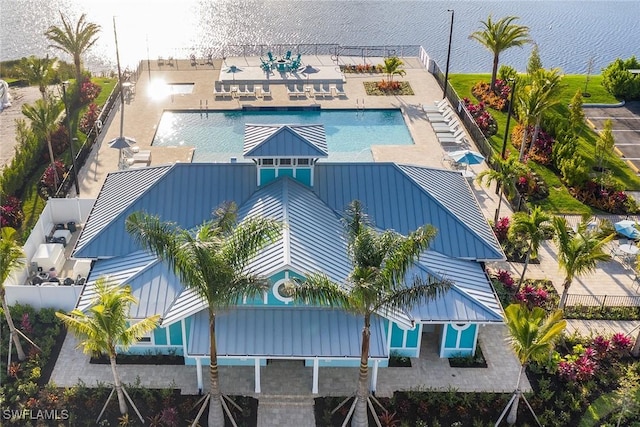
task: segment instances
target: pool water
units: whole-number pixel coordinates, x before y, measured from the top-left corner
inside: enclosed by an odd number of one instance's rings
[[[193,162],[229,162],[232,156],[243,162],[242,155],[245,124],[324,124],[329,154],[328,161],[373,161],[370,149],[371,145],[412,145],[413,141],[400,110],[381,110],[374,110],[255,111],[163,112],[152,146],[195,146]]]

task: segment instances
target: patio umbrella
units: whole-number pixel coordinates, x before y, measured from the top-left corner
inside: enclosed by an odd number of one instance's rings
[[[462,150],[449,153],[449,156],[454,162],[469,165],[473,165],[482,163],[486,159],[479,153],[474,151],[468,150]]]
[[[640,231],[636,226],[636,222],[631,220],[623,220],[615,223],[614,226],[615,230],[620,234],[633,239],[637,239],[640,238]]]
[[[119,160],[118,165],[122,167],[122,150],[126,148],[130,148],[131,146],[136,144],[135,139],[122,136],[119,136],[112,140],[108,144],[109,148],[118,149],[119,151]]]
[[[234,65],[232,65],[228,67],[224,70],[226,73],[230,73],[233,75],[233,79],[235,82],[235,74],[242,71],[243,70]]]
[[[307,78],[307,82],[308,82],[310,73],[311,74],[317,73],[321,70],[318,69],[313,67],[313,66],[309,64],[303,69],[302,74],[305,74]]]

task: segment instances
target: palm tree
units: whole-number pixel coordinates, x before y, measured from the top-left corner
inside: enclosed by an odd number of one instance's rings
[[[565,307],[569,289],[574,278],[594,271],[598,261],[609,261],[611,256],[604,251],[605,245],[611,241],[615,235],[614,233],[604,236],[597,230],[590,230],[587,223],[584,219],[579,223],[575,232],[570,229],[565,219],[561,217],[553,217],[553,224],[555,231],[554,239],[556,243],[558,251],[558,262],[559,266],[565,273],[565,278],[563,282],[563,291],[559,306],[560,310]]]
[[[86,14],[82,14],[74,28],[70,19],[60,12],[61,19],[63,24],[62,27],[52,26],[45,32],[45,36],[52,42],[51,47],[58,49],[72,56],[75,68],[76,78],[76,83],[79,87],[82,81],[82,69],[81,56],[98,41],[97,35],[100,30],[100,26],[93,23],[86,22]]]
[[[130,325],[128,317],[131,304],[137,304],[137,299],[132,295],[130,286],[119,286],[102,277],[96,281],[95,288],[96,295],[88,310],[88,314],[76,309],[67,314],[61,313],[55,313],[80,341],[79,345],[85,353],[93,355],[100,354],[106,354],[109,358],[119,405],[120,413],[124,416],[128,411],[120,378],[117,370],[116,359],[118,347],[125,350],[135,343],[143,336],[156,328],[160,319],[160,315],[153,315]]]
[[[522,212],[518,212],[513,215],[513,221],[508,232],[510,238],[515,238],[522,235],[528,243],[524,267],[516,289],[518,293],[523,282],[527,268],[532,257],[535,258],[538,256],[538,252],[541,242],[545,240],[545,231],[542,225],[551,220],[551,216],[543,211],[540,206],[535,206],[531,213]]]
[[[380,233],[372,226],[358,201],[353,201],[348,209],[345,221],[349,254],[354,268],[344,284],[332,282],[326,275],[317,273],[307,275],[304,281],[296,281],[296,285],[290,288],[292,295],[295,299],[310,304],[337,306],[347,311],[363,316],[364,326],[362,333],[361,354],[359,375],[352,426],[367,426],[367,402],[369,397],[368,372],[370,337],[370,319],[373,314],[407,309],[421,302],[435,297],[448,289],[449,283],[445,281],[423,280],[417,277],[412,278],[408,284],[405,280],[408,270],[418,259],[419,255],[427,249],[436,232],[432,225],[426,225],[405,236],[390,230]]]
[[[19,338],[19,336],[12,319],[6,300],[6,292],[4,286],[4,282],[15,269],[24,267],[25,263],[25,255],[21,248],[15,240],[16,230],[10,227],[4,227],[1,229],[0,244],[0,301],[4,315],[8,325],[11,336],[15,345],[19,362],[25,360],[26,356]]]
[[[57,121],[63,109],[63,104],[57,101],[48,99],[37,99],[34,105],[26,104],[22,105],[22,112],[31,122],[32,131],[40,138],[46,140],[50,158],[51,168],[53,169],[55,186],[57,187],[60,177],[58,177],[57,169],[55,165],[55,158],[51,142],[51,135],[58,129],[58,125]]]
[[[390,82],[393,80],[393,76],[396,75],[402,76],[406,75],[406,71],[401,68],[404,64],[402,60],[395,56],[393,57],[388,57],[384,59],[384,64],[382,68],[383,72],[387,75],[387,81]]]
[[[18,73],[31,84],[38,85],[40,91],[43,99],[46,99],[46,91],[47,85],[52,81],[53,61],[47,56],[44,58],[38,58],[34,56],[30,56],[29,58],[23,58],[18,65]]]
[[[500,189],[498,206],[495,215],[495,222],[497,223],[501,206],[503,192],[507,197],[511,197],[516,193],[515,181],[518,176],[525,171],[525,166],[518,161],[517,157],[512,155],[505,159],[497,155],[493,157],[496,164],[496,169],[491,168],[481,172],[477,177],[477,181],[482,184],[483,182],[488,185],[495,181]]]
[[[527,364],[531,361],[543,361],[550,356],[557,341],[561,336],[566,325],[566,320],[562,319],[562,311],[558,310],[547,315],[544,309],[537,307],[530,309],[525,304],[511,304],[505,310],[506,323],[509,334],[508,339],[520,362],[521,366],[517,382],[516,392],[498,421],[497,426],[509,406],[513,402],[507,421],[511,425],[516,424],[518,405],[520,397],[524,397],[520,390],[520,381],[525,371]]]
[[[495,90],[495,84],[499,62],[499,56],[501,52],[509,48],[516,46],[520,47],[531,41],[529,38],[529,31],[528,27],[514,24],[512,22],[519,18],[515,16],[507,16],[495,22],[493,22],[491,14],[486,21],[481,21],[483,29],[473,32],[469,37],[479,42],[493,53],[493,64],[491,80],[491,90]]]
[[[531,142],[531,148],[533,148],[537,140],[540,129],[543,114],[560,101],[559,96],[561,88],[560,84],[563,77],[559,68],[555,68],[550,70],[540,69],[533,73],[533,80],[539,93],[536,100],[537,104],[534,110],[535,126]]]
[[[259,251],[278,236],[281,226],[274,220],[258,217],[250,217],[237,224],[237,209],[233,202],[221,206],[215,211],[213,220],[203,223],[194,230],[186,230],[173,223],[163,222],[157,217],[141,212],[132,213],[126,220],[126,229],[138,243],[168,263],[181,279],[183,285],[197,293],[206,304],[209,316],[210,348],[210,405],[208,426],[224,426],[224,420],[219,383],[215,327],[217,311],[235,306],[244,297],[254,297],[262,294],[267,288],[267,280],[254,274],[247,270],[247,264]]]

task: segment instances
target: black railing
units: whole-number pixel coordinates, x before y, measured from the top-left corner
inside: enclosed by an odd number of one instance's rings
[[[608,307],[636,307],[640,306],[640,295],[630,296],[597,295],[590,295],[568,294],[567,299],[566,306],[601,307],[599,308]]]
[[[493,160],[494,151],[486,137],[481,130],[455,90],[449,83],[446,89],[446,96],[451,105],[453,106],[463,124],[481,153],[485,158],[490,168],[497,169]],[[530,210],[524,197],[516,191],[509,200],[513,210],[529,212]],[[437,63],[434,62],[432,74],[440,86],[444,91],[444,76]]]
[[[79,171],[85,163],[98,136],[104,127],[103,124],[107,121],[112,110],[119,96],[119,84],[116,84],[104,105],[96,121],[96,125],[91,129],[82,145],[77,151],[75,164]],[[76,172],[72,164],[69,169],[63,180],[60,184],[54,196],[57,198],[65,198],[74,182]]]

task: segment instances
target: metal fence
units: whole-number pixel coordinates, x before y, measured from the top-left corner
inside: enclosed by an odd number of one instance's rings
[[[98,136],[102,131],[103,127],[102,124],[106,122],[120,94],[119,85],[117,83],[114,87],[96,121],[96,125],[91,129],[84,142],[76,154],[75,161],[75,165],[79,172],[85,163]],[[54,196],[57,198],[65,198],[74,182],[76,171],[73,166],[73,161],[68,172],[59,186]]]
[[[590,295],[568,294],[566,306],[575,307],[575,306],[592,307],[636,307],[640,306],[640,295],[632,296],[595,295]]]
[[[485,158],[489,167],[496,169],[496,165],[494,161],[494,151],[487,139],[464,104],[464,103],[453,87],[447,83],[446,92],[446,97],[456,111],[458,116],[481,153]],[[524,197],[517,192],[511,196],[509,201],[514,211],[524,211],[529,212],[529,208]],[[440,87],[444,89],[444,74],[440,69],[437,63],[434,62],[431,71]]]

